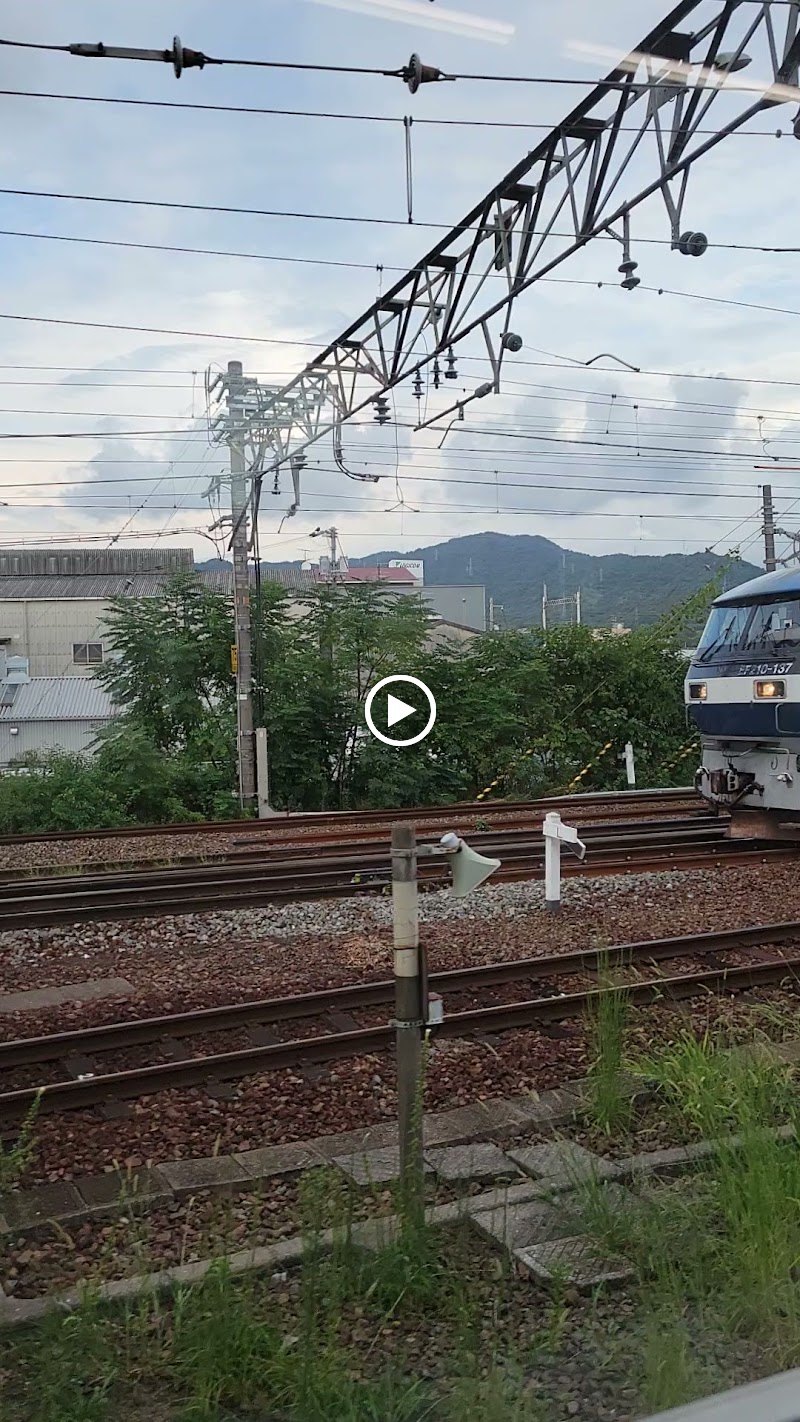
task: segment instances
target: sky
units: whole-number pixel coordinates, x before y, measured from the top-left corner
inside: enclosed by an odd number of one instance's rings
[[[191,546],[199,559],[227,552],[217,499],[228,452],[207,439],[207,376],[235,358],[267,384],[280,388],[471,208],[587,90],[577,87],[469,81],[424,86],[414,97],[397,78],[225,65],[174,75],[168,65],[82,58],[25,48],[0,48],[0,446],[0,545]],[[686,196],[686,225],[708,233],[710,248],[699,260],[670,251],[668,215],[656,194],[632,218],[632,249],[642,287],[622,291],[617,243],[599,238],[517,299],[512,324],[524,347],[505,361],[501,393],[469,406],[457,427],[414,432],[413,425],[471,393],[489,372],[480,342],[456,347],[456,378],[417,402],[406,384],[392,395],[390,424],[380,427],[363,414],[343,429],[344,462],[378,483],[354,483],[334,466],[329,437],[307,451],[300,511],[285,521],[292,494],[285,473],[275,496],[265,484],[259,523],[261,556],[271,561],[318,556],[313,530],[334,525],[350,558],[387,548],[408,550],[483,530],[538,534],[587,553],[741,552],[760,561],[760,483],[771,479],[779,528],[800,529],[800,374],[796,358],[800,254],[740,250],[749,246],[796,247],[800,215],[800,148],[791,131],[796,102],[765,112],[694,165]],[[597,79],[665,14],[664,0],[565,0],[549,6],[506,0],[242,0],[234,8],[206,0],[138,0],[137,6],[111,7],[99,0],[5,0],[0,38],[42,44],[89,42],[161,48],[177,33],[185,45],[221,56],[398,69],[413,50],[445,72]],[[652,150],[638,154],[621,186],[629,192],[655,178]],[[347,221],[191,210],[191,204],[346,217]],[[404,117],[411,125],[413,222],[408,222]],[[176,103],[295,111],[277,114],[166,107]],[[747,78],[767,76],[766,50],[759,38]],[[730,115],[749,102],[739,93],[719,98]]]

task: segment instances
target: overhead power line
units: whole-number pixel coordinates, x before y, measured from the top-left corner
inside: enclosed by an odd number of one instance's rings
[[[77,202],[242,216],[248,216],[404,228],[409,226],[408,218],[392,218],[373,215],[311,212],[296,210],[272,209],[121,196],[0,187],[0,195]],[[466,222],[452,226],[446,223],[414,220],[411,225],[419,229],[445,231],[455,234],[479,234],[485,238],[490,235],[486,225],[476,223],[474,213]],[[744,243],[708,242],[708,247],[718,250],[749,251],[767,254],[795,254],[800,252],[800,246],[782,246]],[[549,227],[540,229],[524,224],[517,234],[523,238],[548,236],[558,238],[572,238],[574,234]],[[670,239],[643,236],[636,239],[639,245],[674,246]],[[599,231],[596,236],[607,241],[615,240],[609,232]],[[211,255],[245,256],[249,254],[212,252]],[[586,285],[603,285],[584,278]]]
[[[47,91],[36,91],[0,88],[0,97],[14,97],[83,103],[218,113],[229,113],[253,116],[268,116],[360,122],[403,126],[404,118],[380,114],[270,107],[247,105],[160,100],[100,95],[75,94]],[[453,127],[522,130],[547,132],[551,128],[549,124],[512,120],[498,120],[459,118],[435,118],[414,116],[414,127]],[[745,138],[773,138],[794,137],[792,130],[770,129],[746,129],[733,136]],[[619,131],[623,133],[639,132],[638,127],[622,124]],[[717,130],[697,128],[697,134],[704,136],[713,135]]]
[[[599,84],[478,201],[473,209],[279,392],[296,414],[293,427],[270,431],[264,466],[276,469],[397,386],[448,353],[469,336],[483,343],[492,378],[475,387],[474,398],[499,390],[506,353],[518,354],[523,342],[509,324],[520,295],[598,237],[619,241],[622,249],[621,271],[629,288],[638,284],[631,254],[630,218],[645,200],[657,194],[665,201],[669,220],[669,246],[686,256],[702,254],[709,244],[705,235],[688,229],[684,215],[688,175],[694,164],[763,112],[796,95],[800,48],[795,9],[785,9],[785,28],[768,4],[754,11],[726,0],[682,0],[608,76],[625,84],[621,94]],[[771,76],[767,90],[738,104],[724,84],[689,90],[683,80],[691,66],[740,68],[756,50]],[[630,140],[620,135],[622,120],[640,119],[639,132]],[[720,123],[711,137],[699,137],[700,123],[708,128],[711,112]],[[494,271],[506,277],[501,285],[485,280]],[[721,92],[727,95],[726,104],[716,107]]]
[[[159,49],[114,46],[101,43],[73,43],[63,44],[4,39],[0,38],[0,46],[67,54],[81,58],[170,63],[177,78],[188,68],[232,67],[353,75],[402,79],[413,95],[423,84],[464,81],[574,88],[598,88],[614,92],[630,89],[630,80],[624,76],[631,60],[624,61],[604,79],[569,76],[502,74],[479,72],[446,72],[435,66],[423,64],[418,54],[412,54],[407,64],[393,67],[342,65],[304,61],[211,56],[183,45],[177,36],[170,47]],[[754,82],[737,78],[739,69],[746,66],[713,49],[707,63],[686,64],[677,58],[670,71],[656,75],[649,73],[641,87],[646,89],[675,88],[677,83],[688,89],[701,90],[712,84],[731,89],[758,92],[776,88],[776,81]],[[783,97],[800,97],[788,92]],[[793,85],[777,86],[791,90]]]

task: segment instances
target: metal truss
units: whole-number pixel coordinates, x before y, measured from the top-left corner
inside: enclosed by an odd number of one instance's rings
[[[684,0],[533,149],[429,253],[291,381],[267,400],[262,432],[274,469],[469,336],[476,335],[492,372],[464,402],[499,390],[504,354],[522,345],[510,325],[517,297],[601,234],[617,238],[623,246],[623,285],[636,286],[630,254],[629,214],[648,198],[659,193],[667,210],[671,246],[686,255],[700,255],[707,244],[703,233],[682,230],[689,173],[696,162],[762,112],[797,98],[800,0]],[[751,81],[740,72],[751,63],[758,78]]]

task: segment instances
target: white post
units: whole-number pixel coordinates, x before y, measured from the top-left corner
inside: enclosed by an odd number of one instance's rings
[[[635,754],[633,745],[630,741],[625,744],[625,760],[627,776],[627,782],[630,787],[635,787],[636,783],[635,762]]]
[[[255,731],[256,765],[257,798],[258,802],[258,818],[265,818],[273,816],[275,812],[270,804],[269,793],[268,747],[266,727],[258,727]]]
[[[546,815],[543,828],[545,843],[545,905],[548,910],[557,911],[561,908],[561,841],[560,836],[561,818],[559,812],[551,812]]]

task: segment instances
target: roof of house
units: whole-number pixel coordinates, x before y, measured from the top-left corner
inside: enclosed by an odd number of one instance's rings
[[[111,694],[91,677],[66,676],[62,677],[39,677],[20,683],[0,682],[0,722],[67,721],[94,721],[111,719],[115,712]]]

